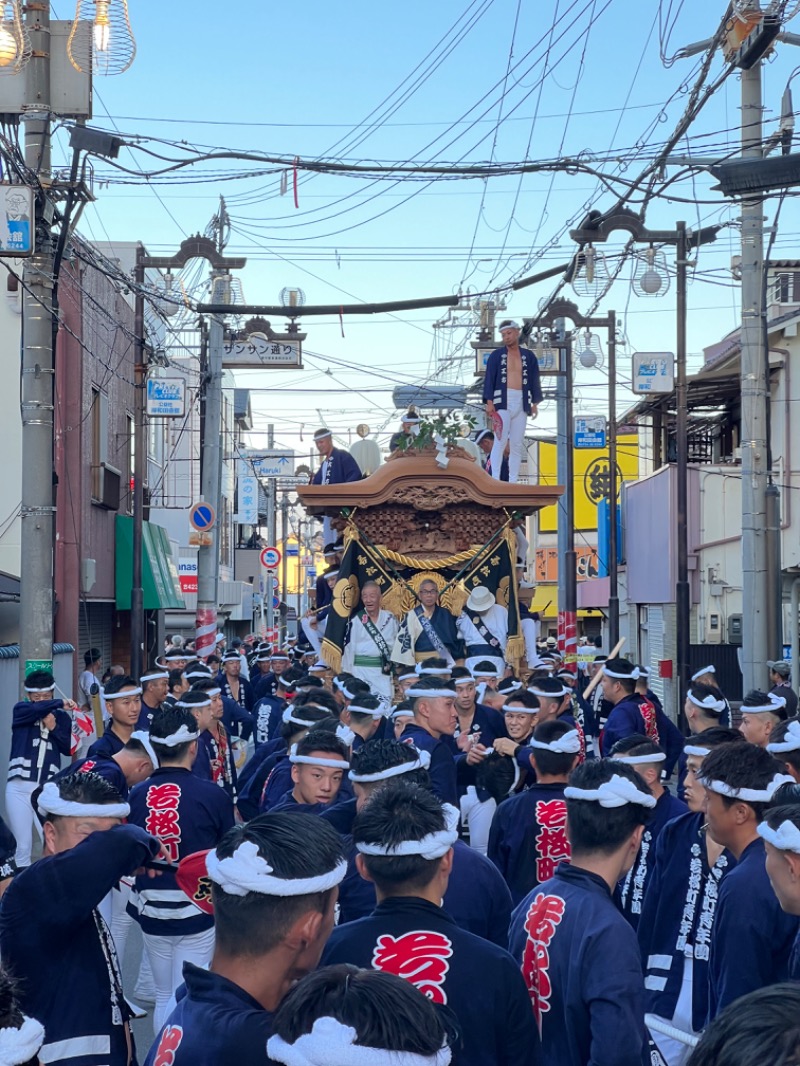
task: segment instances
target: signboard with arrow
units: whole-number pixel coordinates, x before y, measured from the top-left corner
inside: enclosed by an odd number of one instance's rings
[[[282,478],[294,476],[295,456],[295,451],[271,449],[267,450],[249,453],[246,457],[246,461],[257,478]]]

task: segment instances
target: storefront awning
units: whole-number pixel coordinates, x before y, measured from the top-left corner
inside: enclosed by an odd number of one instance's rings
[[[172,558],[169,540],[165,528],[148,522],[143,522],[143,535],[142,577],[144,608],[148,610],[169,609],[184,609],[185,605],[181,595],[178,573]],[[115,575],[116,607],[120,610],[129,610],[131,606],[131,596],[133,561],[133,518],[126,516],[116,515]]]

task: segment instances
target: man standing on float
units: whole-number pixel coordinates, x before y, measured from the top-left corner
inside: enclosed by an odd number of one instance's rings
[[[520,326],[515,321],[503,321],[499,327],[503,345],[488,356],[483,392],[483,401],[495,435],[490,461],[492,476],[499,480],[506,443],[510,445],[509,464],[509,483],[517,483],[519,476],[527,416],[536,417],[542,396],[538,363],[532,351],[519,347]]]

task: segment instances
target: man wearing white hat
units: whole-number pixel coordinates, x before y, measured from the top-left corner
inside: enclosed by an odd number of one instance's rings
[[[418,434],[421,421],[419,414],[412,408],[407,411],[403,416],[401,420],[401,427],[400,431],[394,433],[391,438],[389,448],[391,452],[397,450],[404,441]]]
[[[495,597],[489,589],[483,586],[477,586],[470,594],[464,609],[457,619],[457,629],[465,645],[466,658],[488,659],[497,665],[500,671],[504,670],[505,661],[504,657],[508,636],[508,610],[497,603]]]
[[[362,473],[355,459],[346,450],[334,448],[331,430],[323,427],[314,432],[314,441],[322,461],[320,467],[311,479],[311,485],[326,485],[348,483],[360,480]],[[323,521],[323,540],[326,545],[334,540],[334,533],[331,519],[326,517]]]
[[[509,481],[514,483],[518,481],[523,449],[523,445],[527,416],[536,417],[542,397],[538,363],[533,352],[519,347],[520,326],[516,321],[506,320],[499,326],[503,345],[491,353],[487,361],[483,393],[483,402],[495,428],[495,440],[490,459],[493,477],[500,480],[503,456],[507,442],[510,446],[509,465]]]
[[[372,580],[363,585],[361,592],[362,609],[355,612],[351,620],[348,639],[342,659],[342,670],[351,673],[368,684],[373,692],[391,703],[393,694],[393,686],[391,660],[392,649],[398,632],[398,623],[392,613],[381,609],[382,594],[379,585]]]

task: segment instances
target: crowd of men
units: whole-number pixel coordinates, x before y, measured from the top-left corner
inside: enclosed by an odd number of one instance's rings
[[[11,829],[0,834],[0,1064],[57,1063],[66,1066],[126,1066],[137,1061],[130,1021],[149,1007],[154,1041],[139,1057],[150,1066],[244,1063],[511,1066],[624,1066],[797,1061],[796,1023],[800,886],[800,721],[791,715],[786,663],[770,663],[773,691],[748,693],[735,722],[711,665],[694,674],[686,701],[686,738],[664,713],[642,667],[599,654],[581,681],[546,642],[537,646],[535,668],[513,672],[498,652],[503,617],[481,593],[461,617],[440,625],[434,588],[420,587],[421,609],[388,627],[377,589],[365,586],[349,668],[335,675],[308,647],[225,649],[217,671],[175,642],[140,679],[116,673],[103,686],[105,726],[86,748],[72,721],[81,707],[57,696],[52,673],[32,672],[14,712],[6,807]],[[137,987],[124,987],[121,965],[135,921],[144,947]]]

